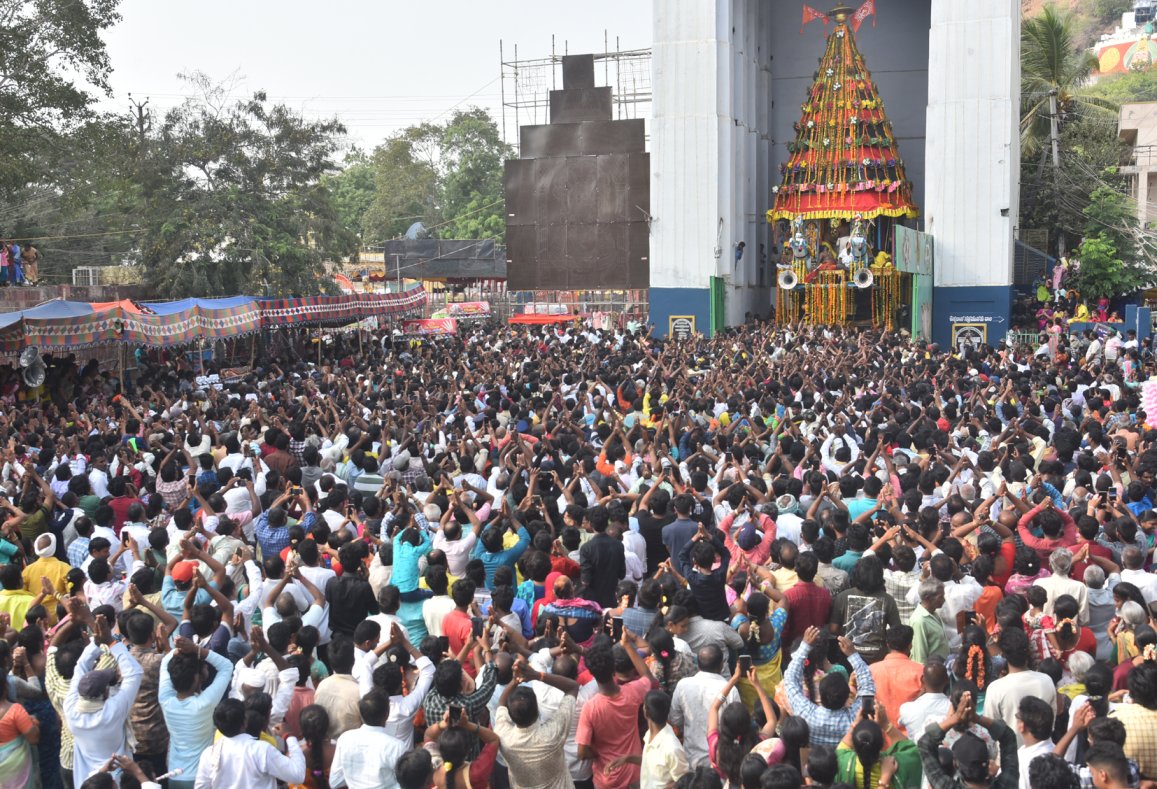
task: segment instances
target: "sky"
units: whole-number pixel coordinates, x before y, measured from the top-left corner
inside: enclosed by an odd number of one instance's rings
[[[163,113],[193,92],[177,75],[200,70],[216,81],[234,80],[233,96],[244,98],[259,90],[311,117],[339,117],[349,129],[350,142],[368,150],[398,129],[424,121],[445,121],[456,107],[485,106],[500,121],[500,39],[508,62],[517,43],[519,59],[549,57],[553,33],[558,54],[603,51],[605,30],[611,49],[642,49],[652,44],[650,0],[585,0],[581,3],[539,2],[505,0],[400,2],[393,0],[331,0],[323,4],[299,0],[121,0],[122,21],[104,34],[111,61],[113,97],[100,100],[101,110],[129,110],[129,92],[134,100],[149,99],[149,108]]]

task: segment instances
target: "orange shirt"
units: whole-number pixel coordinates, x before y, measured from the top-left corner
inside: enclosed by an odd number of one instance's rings
[[[37,724],[21,704],[12,704],[0,720],[0,744],[5,744],[19,736],[27,733]]]
[[[1004,595],[1001,587],[987,584],[981,594],[974,604],[974,610],[985,618],[985,628],[988,634],[994,633],[997,627],[995,611],[998,603],[1003,599]]]
[[[871,666],[870,670],[876,689],[877,706],[883,706],[890,721],[898,727],[899,705],[915,699],[921,694],[922,684],[923,665],[912,660],[908,656],[890,651],[884,658]]]

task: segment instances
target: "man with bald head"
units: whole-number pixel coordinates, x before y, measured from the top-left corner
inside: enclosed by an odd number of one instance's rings
[[[569,723],[563,753],[570,776],[575,783],[592,781],[593,772],[590,760],[579,759],[576,739],[579,717],[586,702],[598,693],[598,683],[592,679],[578,688]],[[547,684],[543,681],[534,680],[523,684],[533,690],[537,701],[539,720],[545,722],[555,718],[567,695],[558,683]],[[532,669],[543,670],[549,668],[548,675],[578,682],[578,664],[572,655],[562,654],[551,661],[532,656],[530,662]]]
[[[721,674],[726,656],[718,645],[710,644],[700,648],[697,653],[699,672],[676,683],[669,718],[669,724],[682,729],[685,751],[691,768],[711,764],[706,744],[708,711],[717,697],[721,695],[729,680]],[[733,688],[726,697],[727,703],[740,701],[738,691]]]
[[[1138,547],[1130,545],[1123,550],[1121,554],[1123,568],[1120,574],[1122,581],[1131,583],[1138,587],[1148,605],[1157,600],[1157,575],[1143,570],[1144,554]]]
[[[927,722],[938,721],[950,712],[952,703],[946,694],[949,684],[949,676],[944,664],[938,660],[925,664],[921,680],[922,694],[914,700],[900,705],[897,726],[907,732],[909,739],[921,737]]]
[[[781,592],[785,593],[796,585],[799,581],[796,566],[798,554],[798,545],[784,540],[779,546],[779,560],[778,567],[772,570],[772,574],[775,578],[776,588]]]

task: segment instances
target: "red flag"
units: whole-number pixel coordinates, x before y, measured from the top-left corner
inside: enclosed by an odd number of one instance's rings
[[[805,26],[816,19],[822,19],[825,25],[829,22],[827,15],[810,7],[811,6],[803,5],[803,20],[801,26],[801,34]]]
[[[873,26],[875,26],[875,16],[876,12],[875,5],[875,0],[866,0],[857,10],[853,15],[850,22],[853,31],[857,32],[862,23],[870,15],[873,19]]]

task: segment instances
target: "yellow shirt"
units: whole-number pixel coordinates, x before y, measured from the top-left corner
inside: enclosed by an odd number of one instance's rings
[[[0,590],[0,613],[8,613],[12,627],[17,630],[22,629],[25,625],[26,614],[31,606],[35,596],[23,589],[16,590]]]
[[[68,588],[66,577],[72,568],[69,564],[51,556],[44,558],[39,558],[23,569],[23,578],[24,588],[33,595],[39,594],[42,586],[41,579],[47,577],[58,592],[66,592]],[[52,625],[56,623],[56,603],[60,598],[45,599],[45,604],[49,614],[49,620]],[[14,620],[13,626],[19,628]]]

